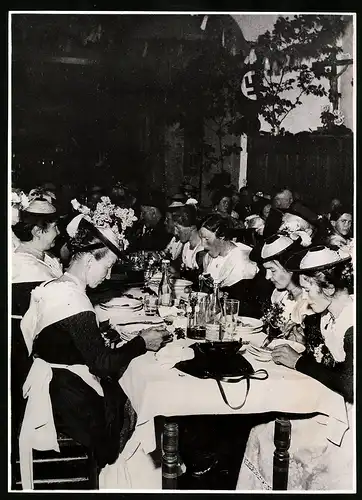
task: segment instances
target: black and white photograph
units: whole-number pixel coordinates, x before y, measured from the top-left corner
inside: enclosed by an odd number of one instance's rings
[[[8,199],[8,492],[259,493],[356,493],[356,349],[355,250],[356,210],[356,13],[351,12],[75,11],[8,10]]]

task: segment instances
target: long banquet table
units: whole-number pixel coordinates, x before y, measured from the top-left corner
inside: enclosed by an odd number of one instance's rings
[[[290,437],[290,422],[282,416],[285,414],[301,414],[320,413],[327,416],[331,439],[338,440],[349,426],[344,399],[338,394],[330,390],[316,380],[296,371],[273,363],[256,361],[247,351],[244,355],[251,363],[255,370],[262,368],[268,371],[269,377],[265,380],[251,380],[249,395],[244,406],[239,410],[232,410],[223,402],[216,381],[208,379],[204,380],[182,373],[172,366],[178,360],[163,362],[161,356],[152,352],[148,352],[132,361],[120,380],[120,384],[137,414],[137,421],[135,430],[116,463],[103,469],[100,476],[100,489],[160,490],[168,482],[162,481],[162,469],[176,460],[178,453],[176,439],[168,451],[163,448],[163,463],[155,458],[155,452],[160,451],[155,434],[155,417],[162,416],[167,417],[164,429],[164,448],[167,434],[171,440],[175,432],[175,424],[171,417],[190,415],[226,414],[257,414],[271,412],[280,413],[281,418],[276,420],[276,431],[280,438],[275,440],[282,474],[276,476],[276,489],[286,489],[285,469],[288,463],[288,449]],[[246,384],[244,380],[237,383],[223,385],[230,403],[234,406],[240,404],[245,395]],[[174,345],[181,350],[188,347],[193,341],[189,339],[174,340]],[[177,481],[171,481],[171,487],[177,487]],[[170,344],[163,349],[169,348]]]

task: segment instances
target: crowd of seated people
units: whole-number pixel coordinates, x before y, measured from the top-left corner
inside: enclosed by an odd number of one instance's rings
[[[125,443],[117,438],[133,410],[116,382],[133,358],[149,350],[156,351],[170,341],[167,331],[157,328],[144,330],[131,342],[113,351],[104,344],[96,314],[87,295],[89,288],[95,288],[110,276],[112,267],[127,256],[142,251],[169,257],[173,275],[192,280],[195,290],[203,283],[208,292],[216,281],[222,294],[240,300],[240,315],[261,317],[267,304],[279,304],[285,318],[284,337],[306,345],[305,354],[300,355],[290,347],[276,348],[273,352],[274,362],[310,375],[345,398],[349,405],[353,405],[353,337],[350,316],[352,304],[351,270],[346,278],[345,268],[354,255],[351,208],[333,198],[327,211],[314,211],[288,188],[277,190],[273,196],[244,187],[237,191],[228,186],[219,188],[211,194],[212,208],[200,207],[196,190],[189,185],[182,185],[176,194],[131,189],[121,183],[110,186],[92,185],[85,192],[74,191],[74,197],[84,202],[85,211],[79,214],[80,203],[62,199],[61,191],[49,183],[25,193],[19,189],[13,189],[11,204],[12,243],[11,247],[12,281],[12,348],[18,362],[12,362],[13,413],[17,436],[20,431],[24,410],[21,393],[34,359],[40,358],[50,365],[78,365],[83,367],[79,373],[65,368],[54,368],[50,391],[55,423],[60,422],[70,435],[93,451],[101,467],[116,460]],[[312,419],[296,420],[292,423],[298,431],[298,448],[291,448],[290,487],[298,489],[328,488],[337,485],[338,477],[348,485],[348,468],[351,464],[345,446],[338,448],[343,464],[338,475],[332,459],[336,451],[330,443],[312,466],[298,457],[301,452],[314,453],[314,447],[305,443],[307,432],[317,432],[319,423]],[[272,469],[260,450],[268,449],[273,444],[271,421],[252,426],[236,487],[249,490],[270,488]],[[103,217],[110,206],[124,210],[127,215],[126,229],[108,223],[107,228],[87,219],[87,209]],[[318,333],[318,348],[323,345],[323,357],[317,355],[315,329]],[[210,463],[204,463],[196,475],[210,470]],[[216,463],[215,453],[206,448],[212,463]],[[294,263],[295,255],[304,255],[300,262]],[[317,479],[317,472],[322,466],[324,473]],[[133,431],[122,432],[123,440]],[[322,446],[323,434],[315,447]]]

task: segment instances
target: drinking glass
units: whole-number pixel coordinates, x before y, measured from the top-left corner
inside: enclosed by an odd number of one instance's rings
[[[158,310],[157,307],[157,302],[158,297],[156,295],[146,294],[144,297],[144,306],[145,314],[148,316],[154,316],[156,315]]]
[[[239,300],[233,299],[224,299],[223,304],[223,313],[221,323],[221,341],[233,341],[235,333],[237,319],[239,311],[239,307],[240,303]]]

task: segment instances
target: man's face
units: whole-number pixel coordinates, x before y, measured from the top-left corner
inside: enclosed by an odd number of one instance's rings
[[[273,206],[276,208],[281,209],[288,209],[292,203],[293,201],[293,196],[290,190],[283,190],[275,195],[273,202]]]
[[[142,205],[141,208],[141,214],[140,218],[143,223],[146,227],[154,227],[158,222],[161,217],[161,215],[159,211],[156,207],[144,205]]]
[[[170,234],[174,234],[174,231],[175,229],[173,220],[172,215],[170,212],[166,212],[164,222],[166,231]]]

